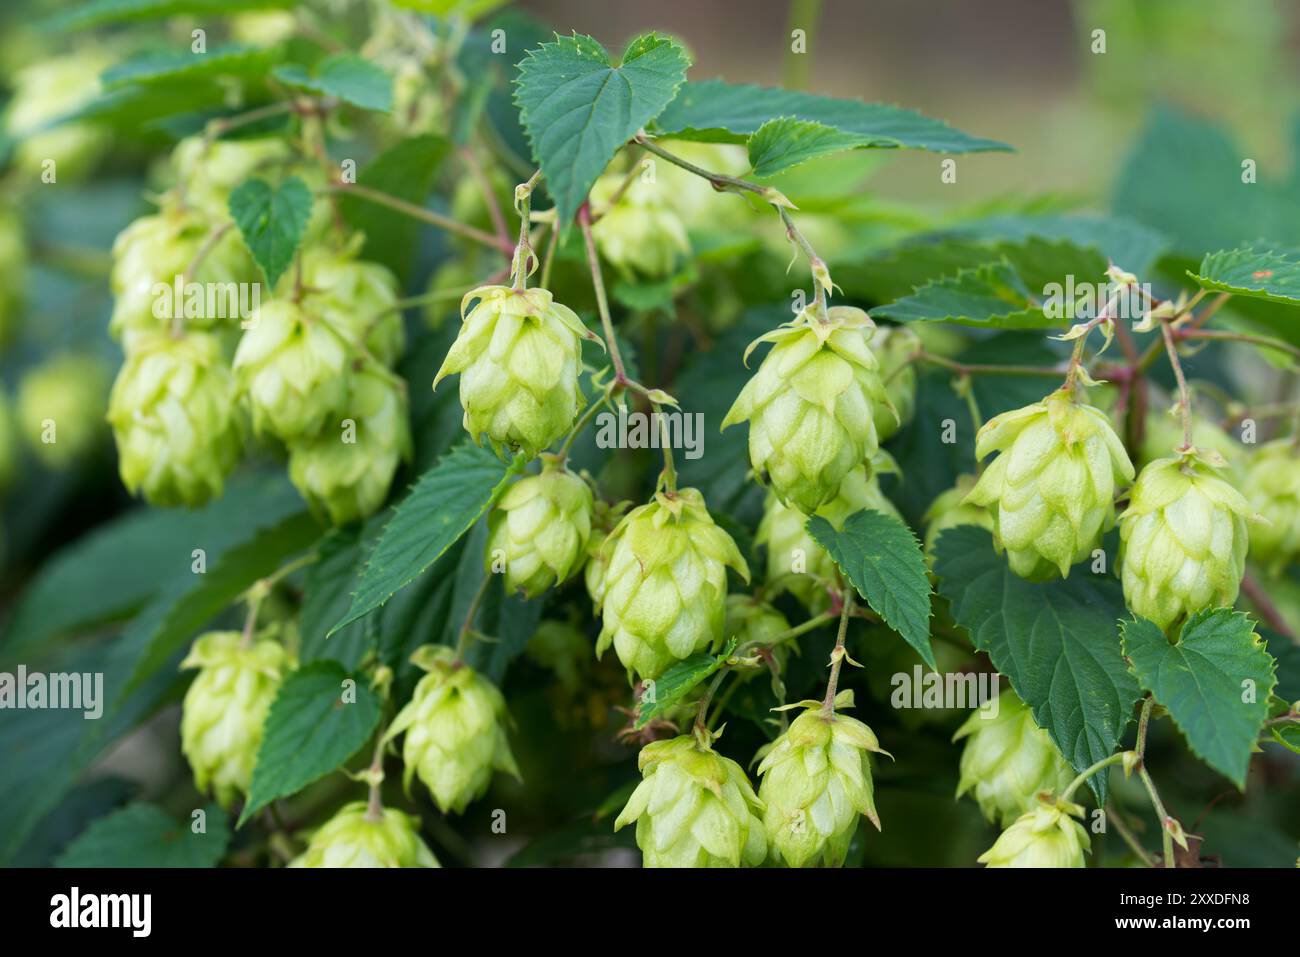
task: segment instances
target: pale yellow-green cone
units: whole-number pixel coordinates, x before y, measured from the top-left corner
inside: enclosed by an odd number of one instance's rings
[[[673,492],[658,491],[650,502],[631,511],[620,523],[601,550],[608,563],[601,606],[602,628],[596,647],[598,656],[612,644],[622,664],[643,679],[653,679],[679,660],[717,644],[723,637],[728,566],[748,580],[749,570],[732,537],[713,522],[700,491],[686,487]]]
[[[286,299],[264,303],[251,319],[235,353],[233,367],[238,382],[250,408],[254,430],[259,434],[269,433],[285,441],[315,436],[329,423],[336,420],[348,397],[346,371],[356,353],[355,348],[318,309]]]
[[[1150,409],[1145,419],[1141,447],[1135,460],[1140,468],[1157,460],[1175,455],[1184,445],[1184,433],[1180,415],[1174,410],[1160,407]],[[1244,449],[1242,443],[1226,432],[1217,423],[1193,414],[1193,445],[1198,448],[1211,450],[1223,456],[1231,467],[1235,466]]]
[[[1237,598],[1249,543],[1247,520],[1254,515],[1246,498],[1226,481],[1205,452],[1193,449],[1184,455],[1158,460],[1144,467],[1133,487],[1128,507],[1120,517],[1120,568],[1125,600],[1133,614],[1150,620],[1169,633],[1191,615],[1203,609],[1232,606]]]
[[[642,852],[644,867],[733,867],[762,865],[768,851],[761,814],[763,807],[741,766],[688,735],[650,743],[641,750],[638,760],[643,779],[614,823],[615,830],[636,821],[636,841]]]
[[[581,366],[581,339],[598,339],[570,309],[556,302],[545,288],[517,290],[507,286],[483,286],[469,292],[462,301],[462,327],[433,382],[434,389],[446,375],[460,373],[460,398],[464,413],[464,426],[477,443],[485,436],[496,449],[518,450],[531,458],[565,434],[573,423],[582,402],[577,379]],[[465,307],[475,298],[479,301],[466,316]]]
[[[842,578],[834,561],[806,530],[808,516],[797,509],[782,505],[774,494],[769,494],[755,540],[767,549],[767,580],[778,583],[778,589],[789,590],[813,615],[825,610],[831,604],[826,585],[842,584]],[[887,471],[897,472],[897,466],[886,452],[878,451],[872,466],[862,465],[852,470],[843,480],[835,497],[814,512],[840,531],[849,516],[865,509],[876,510],[902,521],[900,513],[879,488],[878,474]]]
[[[508,720],[504,698],[496,687],[464,663],[458,662],[451,648],[425,644],[412,655],[411,661],[427,672],[416,687],[411,699],[394,719],[386,735],[390,739],[403,734],[404,785],[409,789],[411,778],[418,774],[442,812],[462,813],[469,804],[486,793],[493,771],[502,771],[519,778],[520,774],[508,744],[505,725]]]
[[[56,120],[73,113],[90,101],[100,92],[99,75],[115,61],[114,55],[108,50],[84,48],[62,56],[45,57],[15,72],[10,84],[13,90],[6,112],[4,127],[7,134],[17,141],[14,151],[14,164],[27,175],[38,176],[45,172],[44,161],[53,160],[58,183],[77,178],[91,169],[103,154],[110,140],[110,134],[104,126],[75,121],[53,125]]]
[[[504,571],[507,592],[521,591],[527,598],[536,598],[549,588],[566,581],[580,568],[586,557],[586,546],[591,533],[593,510],[593,494],[587,483],[565,468],[562,461],[544,454],[541,474],[523,477],[508,488],[489,516],[489,535],[485,553],[485,565],[489,573]]]
[[[975,709],[954,736],[954,742],[966,738],[959,764],[960,774],[957,796],[971,792],[986,820],[1005,828],[1021,815],[1035,806],[1037,792],[1044,790],[1057,794],[1073,780],[1074,773],[1046,732],[1037,726],[1029,708],[1009,689],[998,694],[996,716],[991,716],[991,707]]]
[[[110,287],[115,299],[109,330],[129,348],[133,336],[169,330],[180,319],[186,329],[237,328],[260,299],[254,299],[257,274],[255,265],[236,230],[227,230],[206,252],[193,276],[186,272],[209,237],[214,222],[168,202],[155,214],[137,218],[118,234],[113,245]],[[175,293],[178,276],[183,278],[180,297]],[[257,286],[256,292],[259,297],[266,291]]]
[[[1114,500],[1117,491],[1134,478],[1134,469],[1122,444],[1105,413],[1076,401],[1064,388],[1048,395],[1041,402],[994,417],[979,430],[976,440],[977,459],[999,450],[963,503],[988,507],[993,516],[995,540],[1006,552],[1011,570],[1021,577],[1037,581],[1067,576],[1072,565],[1088,557],[1115,520]]]
[[[933,500],[922,519],[925,526],[924,550],[927,564],[933,566],[933,553],[936,542],[943,531],[965,525],[974,525],[992,532],[994,528],[993,517],[985,507],[964,502],[966,497],[977,482],[973,475],[965,474],[959,476],[955,485],[941,493]]]
[[[762,779],[758,794],[764,805],[763,819],[772,862],[790,867],[841,866],[861,816],[865,816],[879,829],[868,753],[884,753],[871,729],[860,721],[840,713],[824,714],[821,702],[800,702],[806,707],[767,752],[757,770]]]
[[[12,339],[21,321],[28,273],[28,256],[22,221],[14,211],[6,206],[0,206],[0,348]]]
[[[864,311],[851,307],[824,308],[815,304],[802,311],[795,320],[755,340],[746,354],[762,341],[774,344],[725,417],[722,428],[748,420],[750,459],[755,472],[769,484],[783,504],[809,514],[835,497],[843,480],[853,468],[872,458],[879,444],[874,418],[877,405],[893,411],[880,377],[878,361],[868,345],[876,327]]]
[[[627,177],[622,173],[610,173],[599,178],[591,189],[591,206],[599,216],[592,226],[592,235],[601,256],[626,276],[655,279],[671,276],[680,260],[690,255],[689,241],[685,227],[675,210],[668,204],[665,192],[667,187],[656,182],[644,182],[638,174],[613,206],[608,205]]]
[[[921,341],[915,332],[906,325],[878,326],[872,341],[872,348],[880,363],[880,375],[891,405],[878,405],[873,408],[873,418],[879,442],[884,442],[893,437],[903,425],[907,425],[915,414],[917,379],[913,358],[921,348]]]
[[[165,332],[144,336],[134,342],[110,394],[108,417],[117,443],[120,475],[128,490],[159,506],[197,506],[221,495],[224,482],[242,456],[245,428],[234,381],[224,362],[219,343],[212,334],[195,332],[176,339]]]
[[[172,152],[170,162],[186,206],[198,210],[207,219],[227,220],[230,216],[229,197],[232,190],[250,177],[259,175],[265,180],[268,167],[280,171],[293,152],[289,142],[281,137],[262,137],[236,140],[226,139],[210,139],[200,134],[181,140]]]
[[[246,643],[240,632],[210,632],[197,637],[180,668],[199,669],[184,698],[181,723],[182,750],[192,769],[197,790],[204,793],[210,787],[223,807],[229,807],[241,793],[248,792],[266,717],[284,679],[297,665],[283,645],[271,639],[258,639]]]
[[[357,233],[341,251],[329,245],[319,245],[305,251],[302,258],[302,284],[311,290],[308,300],[344,338],[353,343],[361,342],[363,335],[366,350],[381,363],[391,366],[400,357],[405,344],[405,334],[401,310],[393,307],[398,297],[398,282],[394,274],[382,264],[357,259],[364,237]],[[292,271],[281,278],[281,295],[290,294],[294,280]]]
[[[1253,557],[1265,565],[1274,577],[1280,575],[1286,566],[1300,559],[1300,450],[1293,439],[1286,438],[1270,442],[1258,448],[1249,458],[1243,487],[1253,508],[1265,520],[1250,523],[1249,532],[1250,551]]]
[[[20,426],[27,443],[41,461],[52,469],[66,469],[90,452],[102,437],[108,389],[108,373],[102,360],[90,355],[63,354],[52,358],[23,375],[19,385],[17,411]]]
[[[327,422],[317,436],[289,443],[289,477],[317,515],[327,516],[330,522],[339,526],[367,517],[379,509],[386,500],[397,468],[413,454],[405,386],[394,374],[369,362],[349,376],[347,394],[334,422]]]
[[[1016,819],[977,860],[989,867],[1046,868],[1084,868],[1084,853],[1090,849],[1090,838],[1085,829],[1070,814],[1058,807],[1038,802],[1036,806]]]
[[[305,851],[289,863],[288,867],[333,868],[438,868],[440,863],[419,835],[419,818],[394,809],[384,808],[376,821],[368,815],[366,802],[359,801],[346,804],[328,821],[313,833]]]
[[[621,502],[613,505],[598,498],[594,502],[591,534],[586,547],[587,560],[583,570],[585,586],[594,606],[599,607],[603,597],[606,572],[608,567],[605,543],[619,524],[631,503]]]

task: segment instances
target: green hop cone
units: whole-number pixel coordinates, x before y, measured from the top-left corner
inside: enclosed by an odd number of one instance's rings
[[[586,557],[586,546],[591,533],[593,509],[593,492],[584,480],[566,469],[559,458],[544,454],[542,472],[519,479],[505,492],[489,516],[489,533],[484,562],[489,573],[504,569],[506,591],[520,591],[528,598],[536,598],[549,588],[566,581],[580,568]]]
[[[665,187],[656,182],[645,182],[637,175],[614,204],[609,205],[627,177],[622,172],[601,176],[591,189],[591,205],[600,214],[592,226],[593,238],[602,257],[628,278],[659,279],[671,276],[679,261],[691,253],[685,225],[664,197]]]
[[[754,470],[768,481],[782,503],[808,514],[835,497],[848,472],[873,456],[879,444],[874,418],[877,405],[893,412],[879,374],[879,364],[868,344],[876,327],[864,311],[851,307],[824,308],[816,304],[804,310],[794,321],[755,340],[745,356],[761,341],[775,344],[743,389],[722,423],[722,428],[749,420],[749,453]]]
[[[1086,558],[1115,521],[1114,497],[1119,487],[1134,478],[1134,467],[1104,412],[1075,401],[1070,393],[1062,388],[1035,404],[994,417],[979,430],[976,440],[976,458],[1000,451],[962,502],[989,508],[993,516],[995,537],[1017,575],[1037,582],[1067,576],[1071,565]]]
[[[791,643],[778,643],[778,639],[791,629],[787,617],[770,604],[750,595],[731,592],[727,597],[724,633],[727,638],[734,638],[737,643],[737,654],[756,657],[753,666],[738,672],[738,678],[746,680],[759,673],[773,671],[778,675],[783,672],[792,647]]]
[[[643,777],[615,822],[615,830],[636,821],[636,839],[646,867],[721,867],[760,866],[768,853],[762,818],[762,804],[741,767],[692,736],[686,735],[645,745],[637,761]]]
[[[28,445],[48,467],[55,469],[66,469],[82,458],[96,446],[102,437],[108,384],[106,370],[102,361],[90,355],[64,354],[53,358],[26,373],[20,382],[17,401],[19,422]]]
[[[280,137],[265,137],[234,140],[212,139],[201,134],[181,140],[174,149],[170,160],[174,176],[182,191],[185,205],[199,211],[207,219],[227,219],[230,215],[228,205],[231,191],[251,176],[265,175],[264,170],[273,167],[281,170],[293,151],[288,141]]]
[[[427,673],[418,684],[409,703],[397,714],[386,735],[390,739],[404,733],[403,758],[405,764],[404,783],[407,788],[417,773],[441,811],[462,813],[469,804],[487,792],[493,770],[520,776],[506,737],[506,702],[497,688],[467,665],[456,660],[453,650],[444,646],[426,645],[416,650],[410,660]]]
[[[368,362],[349,376],[347,392],[335,423],[327,423],[316,437],[297,440],[289,444],[289,477],[316,514],[327,516],[334,525],[342,525],[370,516],[384,503],[399,465],[411,457],[412,447],[405,384],[388,370]]]
[[[447,375],[460,373],[460,398],[464,413],[464,426],[477,443],[485,435],[495,448],[518,450],[531,458],[565,434],[572,424],[583,401],[578,385],[582,338],[597,339],[569,308],[555,302],[547,289],[516,289],[506,286],[483,286],[469,292],[462,301],[462,329],[435,377],[433,388]],[[467,315],[464,309],[474,298],[479,301]]]
[[[61,56],[44,58],[17,71],[11,81],[13,92],[9,101],[4,125],[6,134],[15,145],[14,162],[20,170],[37,176],[46,172],[44,163],[53,159],[58,182],[78,177],[93,168],[112,139],[106,127],[91,122],[59,121],[74,114],[100,93],[100,74],[114,64],[117,57],[108,49],[84,48]]]
[[[608,552],[604,547],[606,541],[610,539],[612,532],[620,523],[631,503],[623,502],[612,504],[597,498],[594,503],[591,534],[586,547],[587,559],[584,569],[584,583],[594,606],[599,606],[603,598],[604,587],[608,565]]]
[[[419,834],[419,819],[398,810],[381,808],[375,816],[368,812],[366,802],[357,801],[345,805],[328,821],[313,833],[305,851],[287,866],[294,867],[325,868],[438,868],[440,864]]]
[[[233,369],[252,414],[253,429],[259,434],[269,433],[285,441],[315,436],[345,406],[348,397],[346,370],[355,355],[354,347],[318,309],[290,300],[274,300],[262,305],[250,320],[235,353]]]
[[[210,632],[197,637],[180,668],[199,669],[184,698],[181,723],[182,750],[192,769],[197,790],[204,793],[210,785],[222,807],[229,807],[241,792],[247,794],[261,741],[264,722],[283,680],[297,664],[281,643],[268,639],[246,641],[240,632]]]
[[[890,404],[878,404],[873,407],[873,418],[879,442],[884,442],[893,437],[915,415],[917,379],[913,358],[921,348],[921,340],[915,332],[906,326],[879,326],[872,340],[872,346],[880,364],[880,374]]]
[[[1074,773],[1046,732],[1037,726],[1030,710],[1011,690],[998,694],[996,715],[983,708],[974,710],[954,736],[954,741],[965,739],[959,767],[961,772],[956,796],[971,792],[986,819],[1005,828],[1021,815],[1035,806],[1035,797],[1042,789],[1057,794],[1073,780]]]
[[[1082,808],[1070,804],[1067,808],[1038,802],[1036,806],[1016,819],[977,860],[989,867],[1046,868],[1080,868],[1084,866],[1084,854],[1090,847],[1090,838],[1083,826],[1071,816],[1070,809],[1082,815]]]
[[[364,341],[365,349],[382,364],[391,366],[401,355],[406,341],[401,310],[394,307],[398,297],[398,282],[396,276],[382,264],[356,259],[363,237],[357,233],[340,251],[328,245],[318,245],[304,252],[302,259],[302,284],[311,290],[310,302],[343,337],[352,342]],[[295,280],[291,273],[286,273],[280,283],[287,295]]]
[[[763,819],[773,862],[790,867],[841,866],[862,814],[879,829],[868,753],[884,753],[874,733],[863,722],[839,713],[825,713],[821,701],[803,701],[804,710],[768,750],[757,770],[762,779],[758,795],[764,806]]]
[[[715,645],[723,638],[728,566],[748,580],[749,570],[732,537],[712,521],[699,490],[658,491],[650,502],[633,510],[622,520],[601,550],[608,563],[601,606],[602,628],[596,647],[598,656],[612,644],[622,664],[643,679],[653,679],[678,660]]]
[[[1157,460],[1168,457],[1180,450],[1184,443],[1184,433],[1180,415],[1175,407],[1168,409],[1151,409],[1144,420],[1143,437],[1136,459],[1140,467]],[[1193,414],[1193,445],[1198,448],[1211,450],[1223,456],[1230,464],[1234,464],[1243,449],[1242,445],[1216,423]]]
[[[1273,577],[1279,576],[1287,565],[1300,559],[1300,450],[1293,439],[1285,438],[1264,444],[1250,456],[1244,484],[1251,505],[1265,520],[1252,523],[1249,530],[1251,555],[1267,566]]]
[[[1253,513],[1247,500],[1224,479],[1212,459],[1221,457],[1193,448],[1179,456],[1158,460],[1144,467],[1131,491],[1128,507],[1120,517],[1120,568],[1125,600],[1133,614],[1150,620],[1169,633],[1193,613],[1207,608],[1232,606],[1237,598],[1249,543],[1247,520]]]
[[[924,549],[927,564],[932,565],[934,547],[943,531],[965,525],[974,525],[990,531],[994,530],[993,517],[986,508],[965,502],[966,498],[975,485],[975,476],[964,474],[959,476],[954,486],[938,495],[930,505],[922,519],[926,527]]]
[[[108,416],[117,444],[120,474],[127,489],[157,506],[197,506],[221,495],[224,482],[242,455],[245,429],[234,381],[224,362],[218,341],[209,333],[190,333],[178,338],[165,333],[157,333],[134,341],[109,398]]]

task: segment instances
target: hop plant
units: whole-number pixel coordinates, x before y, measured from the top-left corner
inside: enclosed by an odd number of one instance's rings
[[[312,834],[307,849],[287,866],[294,867],[329,868],[438,868],[440,863],[419,835],[419,819],[393,808],[379,808],[377,813],[370,812],[365,802],[358,801],[345,805],[328,821]]]
[[[599,178],[591,189],[591,206],[601,214],[592,226],[592,234],[601,256],[626,276],[656,279],[671,276],[680,259],[690,254],[690,246],[685,227],[678,215],[665,199],[660,185],[636,176],[611,205],[626,179],[625,173],[610,173]]]
[[[398,296],[397,277],[383,265],[358,259],[362,236],[358,233],[340,250],[328,244],[314,246],[302,255],[302,285],[310,290],[310,302],[347,341],[354,343],[362,343],[367,351],[382,364],[391,366],[401,356],[405,343],[405,333],[400,310],[394,307]],[[282,285],[291,284],[294,280],[287,274],[281,281]]]
[[[1007,554],[1011,569],[1021,577],[1038,581],[1067,576],[1071,565],[1086,558],[1115,521],[1114,498],[1120,483],[1132,481],[1135,470],[1104,412],[1076,402],[1071,392],[1062,388],[1035,404],[997,416],[978,430],[975,455],[982,459],[993,451],[1001,451],[962,502],[989,508],[993,516],[995,539]]]
[[[615,830],[636,821],[636,839],[646,867],[722,867],[759,866],[768,854],[762,816],[763,806],[740,765],[718,753],[710,745],[693,736],[686,735],[645,745],[637,761],[643,777],[615,822]]]
[[[1120,566],[1125,600],[1131,612],[1148,619],[1169,632],[1196,611],[1212,607],[1231,606],[1235,602],[1243,575],[1249,542],[1246,522],[1252,514],[1248,501],[1222,477],[1212,454],[1193,448],[1178,456],[1154,461],[1143,469],[1131,493],[1128,507],[1120,517]]]
[[[240,793],[248,793],[265,720],[283,680],[297,664],[282,644],[270,639],[246,640],[240,632],[209,632],[196,639],[180,668],[199,669],[184,698],[181,723],[182,750],[192,769],[197,790],[204,793],[210,785],[222,807],[229,807]]]
[[[586,482],[566,469],[559,457],[544,455],[541,474],[523,477],[507,490],[489,516],[489,534],[485,557],[487,570],[492,573],[503,562],[506,590],[522,592],[527,598],[536,598],[547,589],[568,580],[582,565],[591,531],[594,497]]]
[[[102,126],[76,121],[56,122],[74,113],[97,95],[100,89],[99,75],[115,61],[110,50],[84,48],[65,55],[43,59],[16,72],[12,80],[13,93],[7,109],[6,132],[15,143],[15,163],[22,170],[40,175],[46,160],[54,160],[56,176],[77,177],[90,170],[98,161],[109,141],[109,135]]]
[[[936,497],[927,510],[922,519],[926,528],[924,546],[927,563],[932,565],[934,548],[943,531],[965,525],[974,525],[990,531],[994,530],[993,517],[986,508],[965,501],[976,482],[975,476],[964,474],[958,477],[956,484]]]
[[[1017,818],[977,860],[989,867],[1046,868],[1080,868],[1084,866],[1084,854],[1090,847],[1090,839],[1086,831],[1070,813],[1082,814],[1082,809],[1075,805],[1051,805],[1040,802],[1035,807]]]
[[[791,867],[841,866],[862,814],[879,829],[880,823],[875,807],[869,752],[884,753],[870,727],[851,717],[824,709],[821,701],[800,702],[806,708],[774,743],[759,765],[759,798],[764,805],[763,820],[773,862]]]
[[[133,344],[110,394],[108,416],[117,445],[121,477],[126,488],[158,506],[199,505],[221,494],[225,480],[241,457],[245,430],[234,381],[225,364],[216,338],[206,333],[190,333],[179,337],[157,332]]]
[[[417,774],[442,812],[462,813],[469,804],[486,793],[493,771],[502,771],[519,778],[519,772],[507,740],[505,724],[508,719],[504,699],[497,688],[457,658],[449,647],[426,645],[416,650],[410,660],[428,673],[419,681],[409,702],[395,717],[386,735],[390,739],[404,733],[403,758],[405,764],[404,783],[408,790],[412,777]]]
[[[1285,566],[1300,559],[1300,452],[1294,439],[1286,438],[1264,444],[1250,457],[1244,484],[1251,506],[1265,520],[1252,523],[1249,529],[1249,544],[1252,555],[1267,566],[1274,577],[1280,575]]]
[[[435,377],[433,388],[447,375],[461,373],[460,398],[464,413],[464,426],[477,443],[485,435],[495,448],[517,449],[530,458],[561,437],[572,424],[582,403],[577,380],[581,365],[581,339],[598,340],[569,308],[557,303],[546,289],[516,289],[505,286],[483,286],[469,292],[462,301],[462,329]],[[464,307],[475,298],[479,301],[466,316]]]
[[[880,375],[889,400],[889,404],[878,404],[873,407],[873,420],[879,441],[884,442],[893,437],[901,427],[909,423],[915,413],[917,377],[913,360],[922,343],[916,333],[906,326],[878,326],[871,344],[880,364]]]
[[[954,736],[953,741],[966,739],[959,764],[960,774],[957,797],[971,792],[986,819],[1005,828],[1021,815],[1035,806],[1035,796],[1042,790],[1058,793],[1072,781],[1074,774],[1047,733],[1036,725],[1030,710],[1011,690],[1004,690],[997,697],[997,713],[989,716],[984,709],[975,709]]]
[[[876,327],[864,311],[851,307],[825,308],[815,302],[791,322],[754,340],[745,356],[760,342],[772,342],[773,346],[724,419],[722,428],[744,421],[750,422],[749,451],[754,471],[769,482],[781,503],[809,514],[835,497],[848,472],[873,456],[879,444],[874,418],[877,405],[892,410],[880,377],[878,361],[868,345]]]
[[[749,570],[732,537],[714,523],[698,490],[686,488],[675,491],[657,491],[652,501],[631,511],[620,523],[601,550],[608,562],[601,605],[602,629],[596,647],[598,656],[612,644],[622,664],[643,679],[652,679],[680,659],[716,644],[723,637],[728,566],[748,580]]]
[[[279,299],[263,304],[251,318],[234,356],[233,370],[252,414],[253,429],[259,434],[269,433],[285,441],[315,436],[345,406],[348,397],[346,370],[355,353],[352,346],[319,311],[302,303]]]
[[[384,503],[399,465],[411,457],[412,449],[405,383],[390,372],[369,361],[347,379],[347,395],[340,408],[337,428],[328,422],[316,437],[295,440],[289,446],[289,477],[317,515],[327,516],[334,525],[343,525],[370,516]]]
[[[65,470],[90,452],[102,438],[106,395],[108,390],[107,373],[101,360],[89,355],[65,354],[53,358],[28,372],[21,380],[18,393],[18,410],[19,422],[28,445],[48,467]]]

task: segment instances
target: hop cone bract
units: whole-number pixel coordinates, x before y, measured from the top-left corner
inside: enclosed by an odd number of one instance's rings
[[[593,512],[593,494],[585,481],[565,468],[558,459],[546,455],[541,473],[522,478],[507,489],[489,516],[489,535],[485,556],[488,572],[494,571],[498,562],[504,562],[505,585],[508,591],[520,591],[528,598],[535,598],[548,588],[568,580],[578,569],[585,559]]]
[[[439,868],[439,862],[419,835],[419,818],[389,807],[382,810],[376,820],[367,813],[367,803],[359,801],[346,804],[328,821],[313,833],[305,851],[287,866],[293,867],[332,868]]]

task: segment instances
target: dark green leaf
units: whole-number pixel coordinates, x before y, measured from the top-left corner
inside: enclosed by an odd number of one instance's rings
[[[53,30],[77,29],[116,22],[191,14],[212,14],[227,15],[249,10],[268,9],[282,9],[294,6],[297,0],[89,0],[44,22],[43,26]]]
[[[203,810],[204,831],[196,833],[194,819],[178,822],[162,809],[152,804],[135,803],[98,820],[77,838],[58,859],[57,866],[67,868],[214,868],[224,854],[231,837],[225,813],[214,803]]]
[[[350,669],[356,668],[367,653],[375,647],[376,638],[369,620],[354,622],[330,636],[330,628],[346,612],[350,602],[349,590],[362,566],[364,545],[372,544],[378,525],[364,543],[362,529],[355,526],[332,531],[320,544],[318,560],[307,568],[304,578],[304,593],[300,616],[301,645],[298,658],[304,664],[319,660],[333,660]]]
[[[1221,251],[1205,255],[1197,272],[1188,272],[1202,287],[1208,290],[1261,299],[1288,305],[1300,305],[1300,249],[1274,248],[1261,243],[1232,250]]]
[[[361,56],[349,52],[329,56],[319,62],[310,73],[299,64],[289,64],[274,70],[275,77],[283,82],[369,110],[388,112],[392,109],[393,87],[392,77],[380,67]]]
[[[1064,327],[1068,320],[1049,317],[1011,264],[1006,259],[972,268],[959,270],[956,274],[929,283],[893,303],[874,310],[875,314],[901,322],[932,321],[1001,329],[1046,329]]]
[[[749,139],[747,149],[753,175],[761,178],[770,176],[815,158],[844,150],[873,145],[870,137],[843,131],[820,123],[788,117],[782,117],[765,122]]]
[[[256,178],[246,180],[232,191],[229,198],[229,210],[255,260],[265,276],[268,286],[273,288],[291,262],[301,240],[312,211],[312,194],[305,184],[298,176],[292,176],[276,187]]]
[[[228,44],[214,47],[206,52],[200,53],[172,49],[152,51],[137,54],[105,71],[101,76],[103,87],[109,89],[133,83],[170,83],[202,77],[229,75],[246,77],[262,75],[272,60],[272,52],[266,49],[240,44]]]
[[[645,683],[643,692],[637,701],[636,709],[635,728],[642,729],[679,702],[697,686],[719,669],[735,649],[736,640],[733,636],[721,653],[716,655],[705,652],[696,653],[672,666],[656,679]]]

